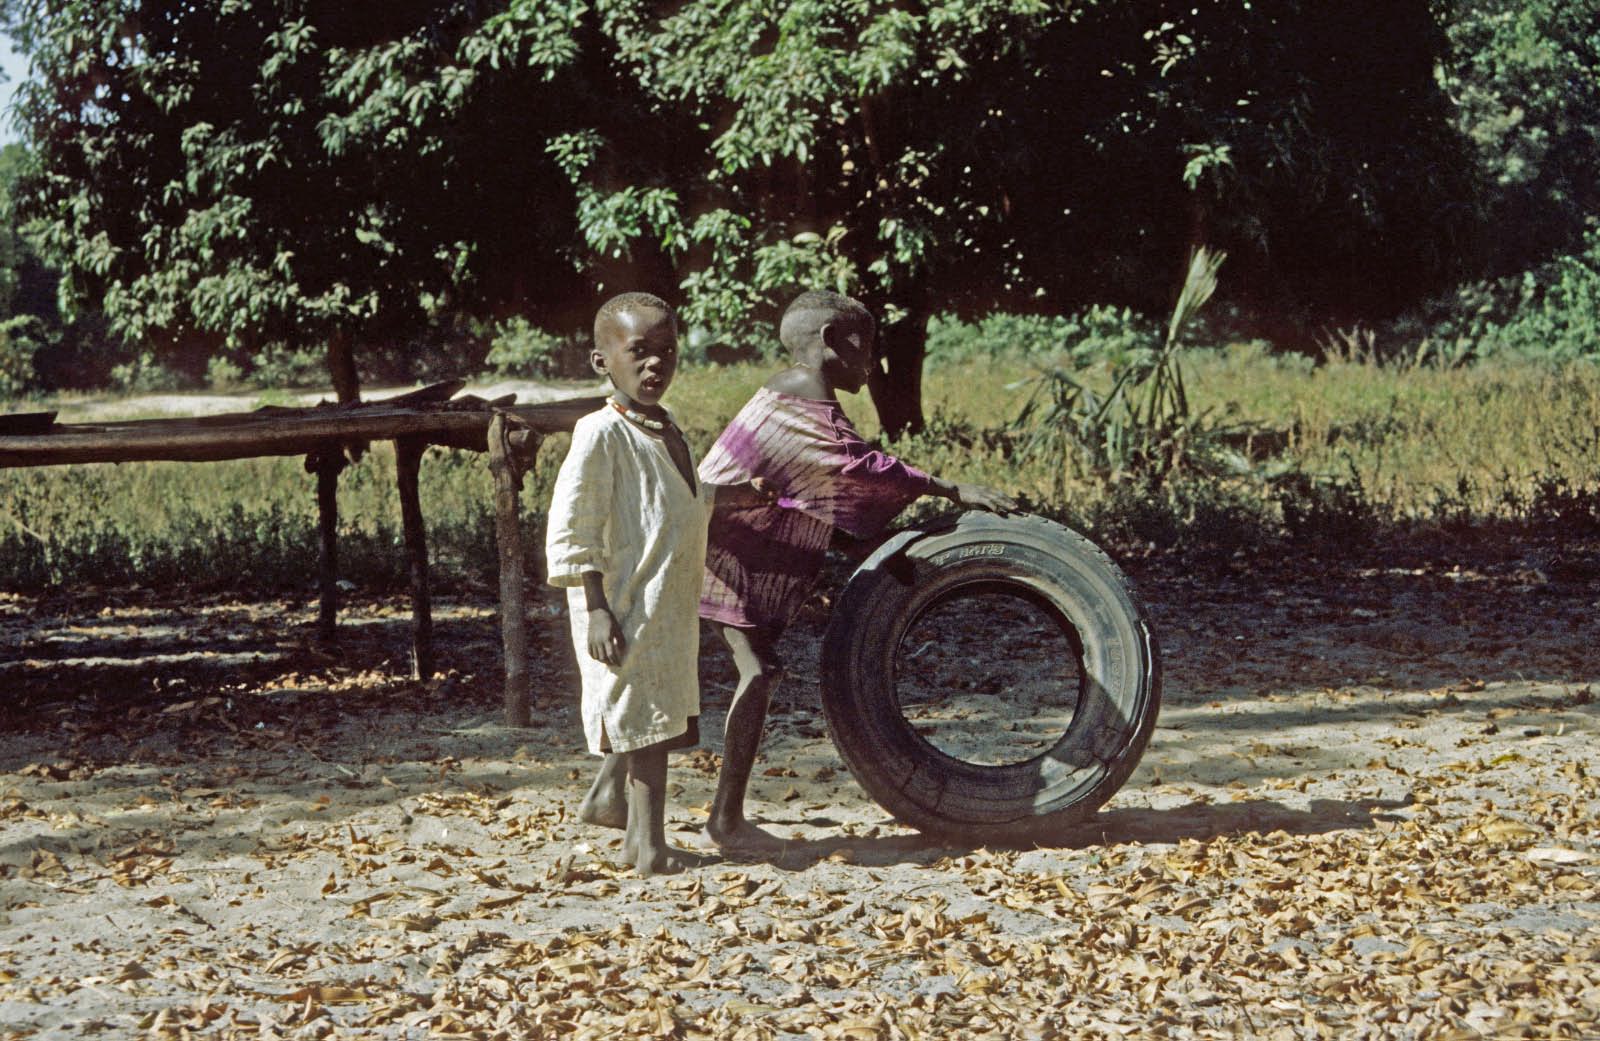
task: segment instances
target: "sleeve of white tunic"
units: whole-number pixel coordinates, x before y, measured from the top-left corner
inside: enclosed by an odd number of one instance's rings
[[[605,449],[599,425],[589,421],[594,417],[584,417],[575,427],[570,448],[559,470],[553,492],[546,533],[547,579],[553,585],[564,587],[581,587],[583,573],[590,571],[605,573],[609,570],[605,548],[610,520],[614,462]]]
[[[551,584],[567,587],[572,636],[583,687],[583,718],[587,745],[593,753],[630,751],[678,737],[698,711],[698,602],[711,497],[703,484],[693,490],[673,463],[662,439],[635,427],[613,410],[605,409],[580,419],[555,484],[547,529],[547,571]],[[592,659],[587,650],[587,613],[581,574],[600,571],[608,602],[621,627],[627,646],[621,664],[613,667]]]

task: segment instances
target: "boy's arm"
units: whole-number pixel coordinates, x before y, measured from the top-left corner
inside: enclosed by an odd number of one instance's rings
[[[1020,504],[1013,498],[1000,491],[983,485],[952,482],[920,470],[908,463],[878,449],[871,448],[847,422],[839,425],[840,444],[852,458],[845,471],[865,472],[900,478],[902,474],[913,474],[926,483],[921,493],[943,497],[962,507],[983,510],[1003,515],[1020,510]]]
[[[604,444],[591,425],[580,421],[574,432],[572,445],[557,475],[547,525],[546,541],[547,577],[552,585],[584,588],[587,613],[587,649],[592,658],[612,666],[620,664],[626,651],[625,639],[605,596],[602,570],[610,566],[605,548],[612,498],[613,465]]]
[[[749,481],[735,484],[718,484],[706,482],[713,491],[713,508],[717,510],[767,505],[777,501],[780,497],[771,482],[764,478],[756,477]]]
[[[952,482],[927,473],[898,458],[870,446],[841,413],[831,422],[835,440],[831,447],[833,458],[846,460],[837,472],[829,521],[853,535],[869,535],[877,531],[910,502],[922,495],[938,495],[961,506],[1005,514],[1019,509],[1019,503],[1003,493],[984,486]]]
[[[605,573],[608,569],[607,535],[611,512],[614,465],[604,440],[590,423],[581,420],[573,432],[573,441],[556,477],[546,528],[546,575],[550,584],[562,587],[581,586],[587,572]]]
[[[587,638],[587,649],[592,658],[610,666],[620,665],[626,651],[626,642],[619,624],[611,610],[604,592],[602,574],[597,571],[587,571],[582,574],[582,582],[588,614]]]

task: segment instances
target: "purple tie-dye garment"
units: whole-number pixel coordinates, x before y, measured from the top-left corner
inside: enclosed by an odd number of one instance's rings
[[[783,626],[794,616],[820,571],[834,526],[859,537],[875,534],[912,500],[930,491],[930,476],[866,445],[837,402],[802,398],[761,388],[730,423],[698,468],[707,483],[732,484],[763,476],[781,493],[777,504],[717,511],[711,524],[700,607],[700,617],[742,628]]]

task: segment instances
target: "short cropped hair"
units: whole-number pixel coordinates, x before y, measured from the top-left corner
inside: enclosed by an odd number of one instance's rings
[[[677,326],[677,316],[672,307],[659,297],[646,292],[625,292],[612,297],[603,303],[595,317],[593,335],[597,347],[604,327],[612,323],[623,315],[652,310],[666,313],[676,332]]]
[[[791,352],[817,336],[824,325],[842,318],[862,321],[870,327],[875,325],[871,312],[859,301],[839,293],[825,290],[804,291],[785,309],[780,322],[780,340]]]

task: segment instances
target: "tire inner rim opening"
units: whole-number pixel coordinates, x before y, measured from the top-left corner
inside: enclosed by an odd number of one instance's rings
[[[1084,695],[1086,676],[1077,630],[1053,605],[1027,587],[1002,581],[957,585],[928,605],[908,626],[894,655],[894,689],[901,715],[916,733],[945,755],[979,766],[1007,766],[1034,759],[1052,748],[1071,725]]]

